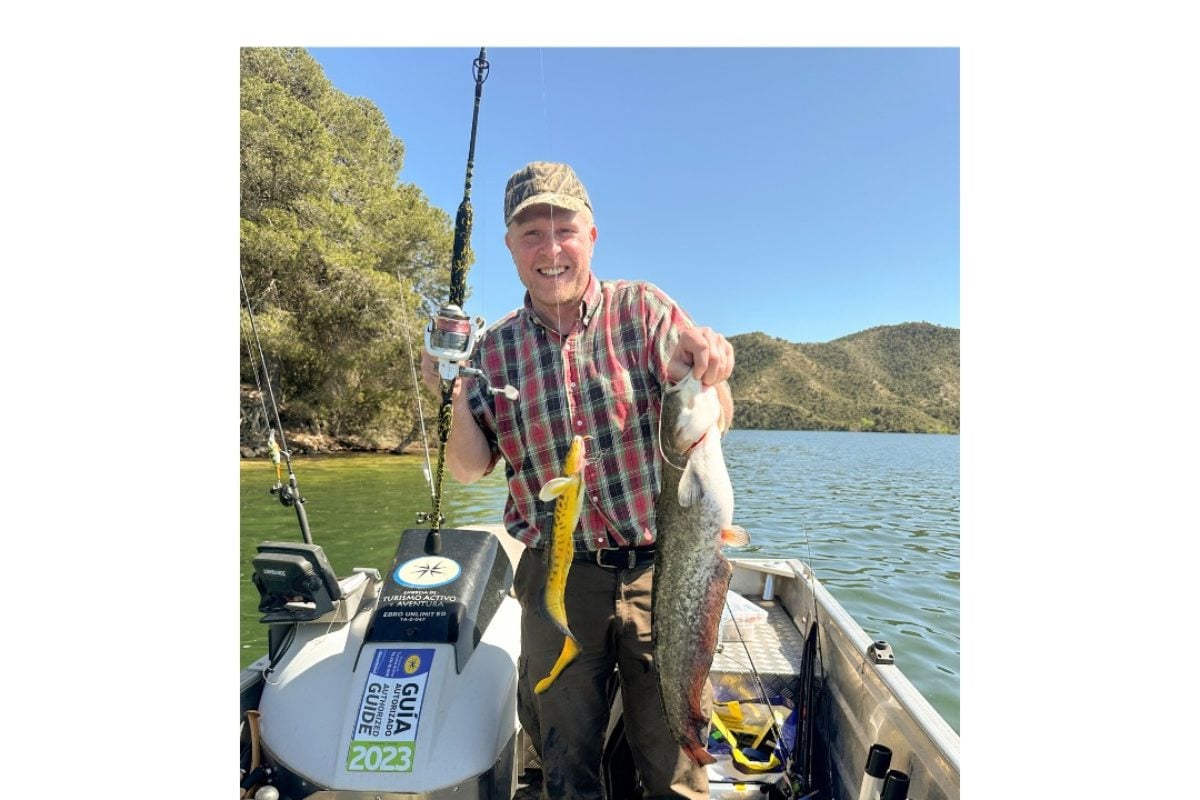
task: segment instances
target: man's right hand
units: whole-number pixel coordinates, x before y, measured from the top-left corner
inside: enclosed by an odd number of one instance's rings
[[[490,467],[492,456],[490,447],[482,431],[471,416],[467,401],[467,395],[463,393],[463,377],[454,380],[453,399],[455,416],[463,418],[463,422],[452,426],[447,443],[446,464],[451,474],[461,483],[472,483],[484,475]],[[422,382],[441,402],[441,379],[436,359],[427,352],[422,352]]]
[[[437,359],[426,351],[422,351],[422,380],[424,384],[436,398],[441,398],[441,377],[439,372]],[[461,392],[463,380],[459,379],[454,382],[453,398],[457,399]]]

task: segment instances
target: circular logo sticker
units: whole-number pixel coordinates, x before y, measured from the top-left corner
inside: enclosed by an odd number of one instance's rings
[[[453,581],[461,574],[461,566],[451,559],[435,556],[425,556],[408,561],[398,567],[394,574],[394,579],[403,586],[414,588],[432,588],[444,585]]]
[[[419,655],[413,654],[404,662],[404,670],[406,674],[411,675],[417,672],[421,666],[421,660]]]

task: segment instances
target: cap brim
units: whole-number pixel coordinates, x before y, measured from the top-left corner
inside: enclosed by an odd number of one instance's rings
[[[524,210],[535,205],[547,205],[575,212],[582,211],[590,208],[587,203],[576,197],[555,193],[543,193],[529,197],[520,203],[506,215],[506,225],[511,224],[512,220]]]

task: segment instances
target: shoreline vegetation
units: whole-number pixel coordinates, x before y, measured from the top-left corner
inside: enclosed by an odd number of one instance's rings
[[[454,223],[446,212],[430,204],[420,187],[401,181],[405,150],[376,105],[366,98],[352,98],[334,88],[315,59],[301,48],[245,48],[241,50],[240,131],[240,268],[243,285],[240,368],[241,414],[240,448],[243,457],[264,456],[275,413],[263,403],[257,339],[261,342],[287,442],[293,453],[424,452],[409,357],[419,358],[425,325],[447,295]],[[959,433],[959,330],[921,322],[877,327],[821,344],[795,344],[757,332],[731,337],[738,362],[730,381],[735,407],[734,428]],[[421,387],[423,424],[432,446],[437,437],[437,399]],[[255,310],[253,330],[246,303]]]
[[[907,323],[900,325],[876,327],[823,344],[796,344],[758,332],[731,337],[738,363],[730,382],[735,408],[734,429],[851,431],[959,434],[959,330],[925,323]],[[336,434],[319,426],[307,425],[291,416],[286,403],[279,404],[287,441],[295,454],[362,452],[421,454],[424,450],[410,385],[406,395],[414,409],[413,420],[402,435],[387,437],[350,431]],[[241,455],[246,458],[266,456],[267,424],[257,387],[241,385]],[[422,387],[425,428],[432,449],[436,447],[437,400]]]

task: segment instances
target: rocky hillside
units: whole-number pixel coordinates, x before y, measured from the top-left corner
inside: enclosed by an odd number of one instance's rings
[[[736,408],[734,428],[926,432],[958,433],[959,429],[959,330],[921,322],[877,327],[825,343],[797,344],[756,332],[730,338],[736,353],[736,367],[730,382]]]

